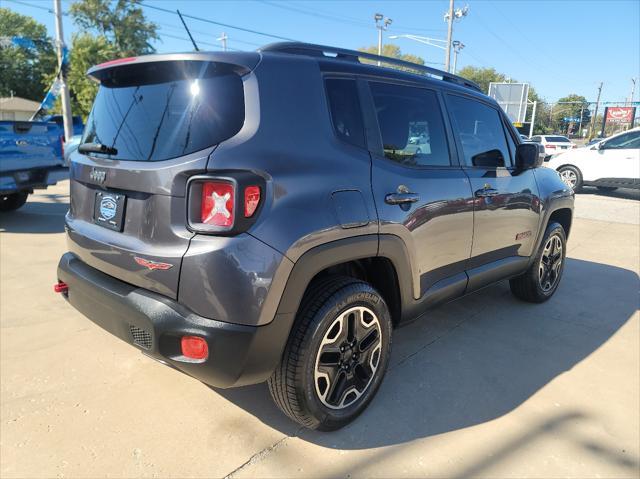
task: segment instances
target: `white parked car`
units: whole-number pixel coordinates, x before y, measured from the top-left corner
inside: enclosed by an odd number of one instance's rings
[[[595,186],[602,190],[612,190],[619,187],[640,189],[640,127],[614,135],[593,145],[568,151],[562,154],[555,156],[544,164],[548,167],[557,170],[564,182],[576,191],[583,186]]]
[[[577,145],[573,143],[570,139],[564,136],[556,135],[536,135],[531,137],[529,141],[539,143],[543,145],[545,149],[545,155],[548,157],[565,151],[565,150],[577,148]]]

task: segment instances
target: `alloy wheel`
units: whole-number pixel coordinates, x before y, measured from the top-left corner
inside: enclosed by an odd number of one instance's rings
[[[566,169],[559,172],[560,176],[563,182],[568,186],[573,189],[574,189],[577,183],[578,179],[578,178],[575,172],[569,169]]]
[[[324,406],[333,409],[342,409],[348,407],[364,394],[370,385],[378,369],[382,347],[382,336],[380,323],[375,313],[367,307],[358,306],[347,309],[336,318],[328,328],[318,349],[315,362],[314,379],[316,393]]]
[[[548,240],[545,245],[539,264],[539,283],[541,288],[544,293],[551,291],[556,285],[560,276],[563,260],[563,247],[561,238],[557,235],[553,235]]]

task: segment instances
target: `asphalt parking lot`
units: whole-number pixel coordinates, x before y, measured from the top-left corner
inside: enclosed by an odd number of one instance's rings
[[[52,292],[57,262],[65,247],[62,218],[68,207],[68,181],[32,196],[23,210],[0,217],[0,395],[0,476],[5,477],[294,477],[638,477],[640,473],[640,270],[640,194],[623,190],[603,195],[591,189],[577,196],[575,220],[569,241],[565,275],[556,296],[542,306],[517,302],[504,282],[432,311],[426,317],[396,332],[391,367],[376,398],[364,414],[350,426],[333,434],[304,431],[281,415],[272,403],[265,385],[225,391],[215,390],[152,361],[88,321]]]

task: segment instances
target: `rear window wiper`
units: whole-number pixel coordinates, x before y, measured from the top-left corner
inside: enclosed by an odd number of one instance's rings
[[[78,151],[81,153],[101,153],[111,155],[115,155],[119,152],[116,148],[108,146],[103,144],[97,143],[84,143],[78,146]]]

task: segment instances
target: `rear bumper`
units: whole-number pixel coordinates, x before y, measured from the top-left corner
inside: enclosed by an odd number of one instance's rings
[[[68,168],[60,166],[48,167],[28,169],[6,173],[0,173],[0,194],[8,194],[20,191],[44,188],[55,184],[59,181],[69,178]]]
[[[268,378],[279,362],[288,334],[292,319],[289,315],[279,315],[268,325],[256,327],[222,322],[201,317],[172,300],[158,294],[125,283],[107,275],[87,265],[70,252],[61,257],[58,267],[58,279],[68,284],[68,291],[65,295],[70,304],[98,325],[148,355],[209,385],[225,388],[262,382]],[[200,336],[208,342],[209,357],[202,361],[191,360],[181,355],[180,338],[186,335]]]

